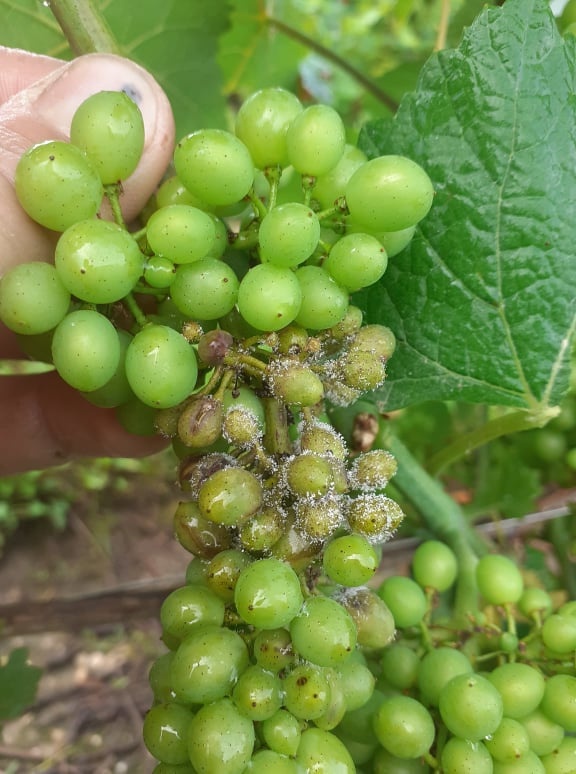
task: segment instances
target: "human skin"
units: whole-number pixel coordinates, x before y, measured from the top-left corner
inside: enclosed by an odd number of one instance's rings
[[[121,204],[125,218],[129,221],[137,215],[160,181],[170,161],[174,145],[174,121],[167,97],[151,75],[131,61],[113,55],[91,54],[67,63],[21,50],[0,47],[0,277],[13,265],[24,262],[43,260],[52,262],[57,234],[36,224],[24,213],[15,196],[13,182],[15,169],[20,156],[31,144],[47,140],[67,140],[71,118],[78,105],[91,94],[101,90],[126,90],[137,102],[143,114],[146,138],[143,156],[134,174],[124,183]],[[160,450],[164,444],[159,440],[138,438],[127,433],[118,423],[113,411],[93,406],[52,372],[28,376],[0,376],[0,475],[48,467],[76,458],[108,456],[141,456]],[[24,358],[14,334],[0,323],[0,360]]]

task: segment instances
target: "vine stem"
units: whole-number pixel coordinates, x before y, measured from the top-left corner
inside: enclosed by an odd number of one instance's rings
[[[469,433],[460,435],[456,440],[431,457],[426,468],[432,476],[436,475],[451,463],[463,457],[475,449],[502,436],[518,432],[542,427],[559,413],[560,409],[556,407],[548,407],[539,411],[520,410],[511,412],[494,418]]]
[[[50,0],[50,8],[68,41],[73,53],[77,56],[96,52],[120,54],[122,53],[111,30],[104,19],[91,0]]]

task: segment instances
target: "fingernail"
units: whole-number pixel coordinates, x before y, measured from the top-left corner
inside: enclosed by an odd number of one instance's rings
[[[105,90],[123,91],[134,100],[142,112],[147,140],[153,136],[158,113],[158,100],[161,93],[160,87],[149,73],[132,61],[110,54],[92,54],[77,58],[56,71],[38,85],[39,90],[33,101],[33,110],[43,122],[49,125],[61,135],[68,136],[72,118],[76,110],[83,101],[94,93]]]

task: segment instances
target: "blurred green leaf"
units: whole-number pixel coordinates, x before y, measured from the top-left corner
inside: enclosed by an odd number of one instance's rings
[[[35,698],[39,681],[42,673],[41,669],[28,664],[28,649],[19,647],[11,652],[7,662],[0,666],[0,722],[19,716],[32,704]]]

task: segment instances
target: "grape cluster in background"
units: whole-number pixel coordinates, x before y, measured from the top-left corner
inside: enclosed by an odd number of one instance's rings
[[[27,355],[53,364],[60,377],[94,404],[113,410],[130,432],[168,437],[178,458],[181,499],[173,519],[176,538],[192,556],[183,585],[168,596],[159,613],[167,652],[154,662],[149,676],[155,701],[144,721],[144,742],[158,763],[154,774],[348,774],[352,772],[407,774],[411,772],[559,774],[576,770],[576,609],[571,601],[555,607],[545,590],[526,586],[519,570],[506,556],[487,554],[477,564],[478,603],[464,619],[454,603],[458,560],[444,543],[427,540],[414,553],[410,577],[394,576],[376,581],[382,546],[397,530],[405,514],[386,489],[396,472],[394,455],[377,444],[358,453],[330,422],[327,406],[352,411],[359,397],[382,385],[396,343],[391,329],[366,323],[350,296],[378,281],[432,206],[434,191],[426,172],[410,159],[394,155],[369,159],[349,143],[339,113],[325,105],[303,106],[296,96],[282,89],[263,89],[240,106],[234,132],[202,129],[183,137],[174,150],[174,165],[136,226],[128,228],[121,215],[122,184],[136,168],[145,143],[139,108],[123,93],[101,92],[83,102],[72,120],[69,143],[50,140],[28,149],[17,165],[15,187],[21,205],[36,222],[59,233],[53,263],[31,262],[12,267],[0,281],[0,320],[17,334]]]

